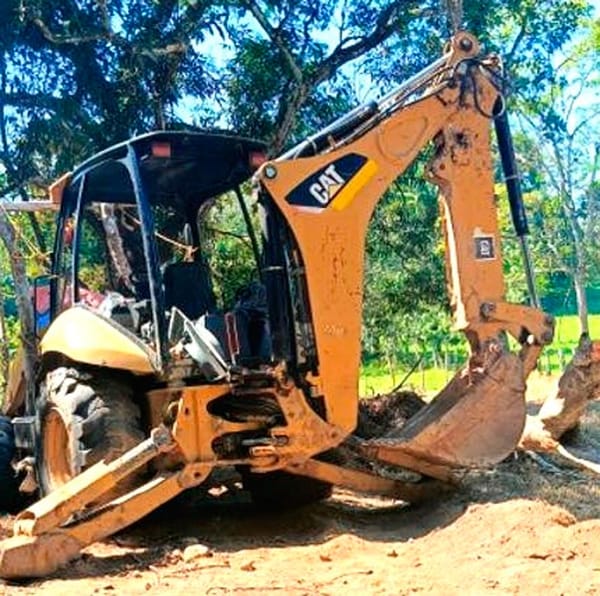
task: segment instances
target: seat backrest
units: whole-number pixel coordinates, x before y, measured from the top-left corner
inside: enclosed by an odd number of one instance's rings
[[[212,288],[208,269],[202,262],[176,262],[168,265],[165,269],[163,275],[165,294],[166,307],[170,308],[174,306],[180,309],[189,319],[197,319],[203,314],[216,310],[216,300]]]

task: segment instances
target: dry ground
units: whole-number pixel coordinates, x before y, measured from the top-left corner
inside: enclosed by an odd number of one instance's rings
[[[244,500],[244,492],[211,503],[193,498],[182,499],[106,543],[93,546],[68,569],[44,581],[0,585],[0,594],[23,595],[54,594],[83,596],[89,594],[255,594],[259,595],[394,594],[426,593],[441,594],[600,594],[600,480],[551,458],[538,459],[522,454],[500,464],[494,471],[470,473],[459,492],[441,497],[434,503],[411,507],[395,501],[371,499],[340,491],[329,501],[288,513],[260,513]],[[572,438],[573,445],[600,459],[600,402],[591,406],[580,431]],[[209,548],[205,556],[190,557],[194,542]],[[11,519],[0,519],[0,536],[8,533]]]

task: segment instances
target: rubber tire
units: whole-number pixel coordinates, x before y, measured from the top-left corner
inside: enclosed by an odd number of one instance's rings
[[[132,388],[120,377],[111,371],[100,369],[80,369],[72,367],[61,367],[50,372],[41,387],[37,411],[40,416],[40,427],[38,462],[38,478],[42,494],[47,495],[69,479],[53,473],[58,463],[50,461],[44,448],[44,440],[50,440],[46,435],[48,414],[53,410],[58,412],[67,430],[63,447],[66,454],[65,462],[69,469],[69,476],[75,476],[102,459],[108,463],[144,440],[145,436],[141,428],[140,410],[133,400]],[[131,477],[121,483],[101,501],[109,500],[126,491],[132,483]]]
[[[18,479],[14,470],[11,464],[15,454],[14,432],[13,431],[11,420],[4,416],[0,416],[0,512],[4,512],[13,513],[19,510],[23,500],[22,496],[19,491]]]
[[[250,492],[253,502],[259,509],[282,510],[300,507],[324,500],[330,497],[332,493],[332,485],[316,479],[293,474],[283,471],[277,471],[260,474],[251,472],[247,469],[242,469],[240,472],[244,489]]]

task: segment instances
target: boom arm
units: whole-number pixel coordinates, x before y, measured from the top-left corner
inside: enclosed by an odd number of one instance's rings
[[[258,177],[263,188],[288,223],[301,256],[318,357],[318,375],[312,379],[326,403],[328,421],[350,432],[356,422],[363,283],[363,267],[366,232],[374,207],[391,183],[402,174],[432,139],[438,148],[430,168],[431,178],[440,188],[445,230],[448,284],[456,325],[465,332],[474,351],[506,330],[528,348],[524,356],[526,372],[533,367],[540,346],[552,339],[551,322],[541,311],[506,303],[490,150],[490,120],[499,92],[500,65],[495,57],[477,58],[480,49],[475,39],[464,32],[454,38],[446,56],[427,71],[428,86],[419,98],[408,101],[424,83],[423,75],[397,90],[371,109],[370,119],[359,111],[354,131],[343,118],[339,126],[328,127],[331,144],[312,157],[295,158],[323,145],[322,135],[262,167]],[[335,128],[346,133],[341,139]]]

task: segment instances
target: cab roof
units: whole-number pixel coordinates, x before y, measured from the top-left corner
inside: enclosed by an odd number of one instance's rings
[[[129,157],[137,162],[142,183],[150,204],[160,204],[186,210],[196,210],[206,200],[235,188],[251,177],[266,155],[266,145],[260,141],[224,133],[175,131],[158,131],[135,137],[104,150],[84,162],[72,172],[62,194],[62,200],[71,203],[76,201],[81,182],[85,178],[85,195],[88,202],[134,203],[135,197],[131,181],[125,165]]]

